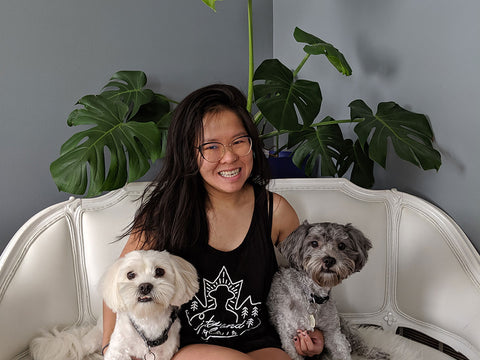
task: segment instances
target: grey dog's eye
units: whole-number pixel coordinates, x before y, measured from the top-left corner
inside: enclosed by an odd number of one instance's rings
[[[344,250],[346,247],[347,246],[343,243],[339,243],[338,246],[339,250]]]
[[[161,268],[156,268],[155,271],[155,277],[161,277],[165,274],[165,270]]]
[[[129,280],[133,280],[136,276],[137,275],[133,272],[131,271],[127,273],[127,279]]]
[[[318,242],[316,241],[312,241],[311,240],[310,245],[314,248],[318,247]]]

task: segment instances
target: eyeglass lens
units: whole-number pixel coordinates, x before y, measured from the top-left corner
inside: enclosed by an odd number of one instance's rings
[[[200,145],[199,149],[204,159],[210,162],[216,162],[220,160],[224,155],[226,151],[226,147],[229,147],[232,152],[238,156],[245,156],[249,154],[251,150],[252,144],[251,138],[248,136],[243,136],[236,139],[231,143],[228,146],[218,142],[211,142]]]

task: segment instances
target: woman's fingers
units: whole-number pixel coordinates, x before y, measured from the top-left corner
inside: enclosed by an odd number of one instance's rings
[[[319,354],[323,351],[324,345],[323,333],[320,330],[316,329],[310,333],[304,330],[298,330],[297,335],[294,339],[294,343],[296,350],[299,355],[306,356],[310,357]]]

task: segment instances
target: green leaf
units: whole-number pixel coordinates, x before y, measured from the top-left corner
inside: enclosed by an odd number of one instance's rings
[[[345,58],[343,54],[336,48],[332,45],[311,34],[304,31],[297,27],[296,27],[294,31],[294,37],[297,42],[310,44],[303,47],[304,51],[308,54],[313,55],[317,55],[324,54],[330,62],[337,70],[343,74],[348,76],[352,74],[352,70]]]
[[[101,95],[112,100],[118,100],[128,105],[131,109],[131,115],[134,116],[142,105],[149,103],[153,100],[155,94],[152,90],[143,88],[147,82],[146,74],[141,71],[119,71],[113,75],[108,84],[103,89],[109,89],[102,92]]]
[[[220,0],[202,0],[203,2],[213,10],[216,11],[215,6],[216,1],[222,1]]]
[[[165,156],[166,152],[167,139],[168,135],[168,131],[173,113],[173,111],[170,111],[162,116],[156,123],[157,127],[160,131],[161,135],[161,152],[160,157],[162,158]]]
[[[60,191],[75,194],[84,194],[88,184],[88,167],[90,171],[90,181],[87,196],[94,196],[99,194],[103,191],[109,191],[123,186],[127,180],[133,181],[144,175],[150,166],[149,161],[154,161],[161,156],[161,149],[162,133],[154,122],[141,123],[134,121],[128,121],[129,107],[124,103],[101,96],[87,95],[78,101],[83,108],[74,110],[68,120],[73,125],[95,125],[89,129],[76,133],[62,146],[60,157],[51,164],[50,169],[52,176]],[[107,175],[105,169],[106,165],[105,154],[108,150],[110,154],[110,163]]]
[[[358,140],[354,144],[351,139],[346,139],[342,147],[341,153],[337,165],[339,177],[343,177],[353,163],[353,167],[351,172],[350,179],[353,183],[365,188],[371,188],[374,184],[374,163],[368,156],[368,145],[367,143],[363,149]]]
[[[146,122],[153,122],[157,123],[166,115],[170,113],[170,103],[168,99],[164,96],[159,94],[154,94],[151,101],[140,106],[138,112],[131,118],[127,121]]]
[[[295,134],[292,133],[289,138],[289,147],[299,143],[301,144],[294,150],[293,161],[298,168],[306,161],[305,172],[308,176],[312,176],[315,163],[320,155],[320,170],[322,176],[335,176],[337,172],[337,160],[342,149],[341,147],[344,142],[342,132],[338,124],[332,124],[328,125],[320,125],[307,129]],[[320,123],[335,120],[330,117],[325,117]]]
[[[315,82],[304,80],[295,80],[292,72],[277,59],[270,59],[262,62],[255,72],[254,77],[254,81],[264,80],[263,83],[254,85],[254,92],[256,104],[263,115],[277,130],[298,130],[304,127],[311,125],[320,110],[322,97],[319,85]],[[300,122],[297,114],[297,110],[301,117],[302,122]]]
[[[386,162],[388,137],[391,140],[395,151],[399,157],[425,170],[430,169],[434,169],[438,170],[441,164],[441,157],[439,152],[433,148],[433,132],[429,122],[425,115],[411,112],[401,107],[397,104],[393,102],[384,102],[379,104],[375,116],[369,107],[361,100],[356,100],[349,104],[351,111],[351,120],[364,119],[355,126],[354,130],[358,136],[361,145],[369,144],[369,157],[380,165],[385,168]]]

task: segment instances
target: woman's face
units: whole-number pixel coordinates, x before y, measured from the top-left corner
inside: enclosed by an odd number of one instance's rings
[[[240,137],[248,134],[240,118],[231,110],[226,109],[213,113],[207,113],[203,119],[203,125],[204,137],[199,145],[211,142],[217,142],[225,145],[225,152],[222,158],[216,162],[207,162],[198,151],[198,160],[199,170],[206,186],[207,192],[212,193],[212,191],[228,193],[233,193],[241,190],[251,173],[253,166],[253,154],[251,150],[247,155],[242,156],[236,155],[228,145]]]

